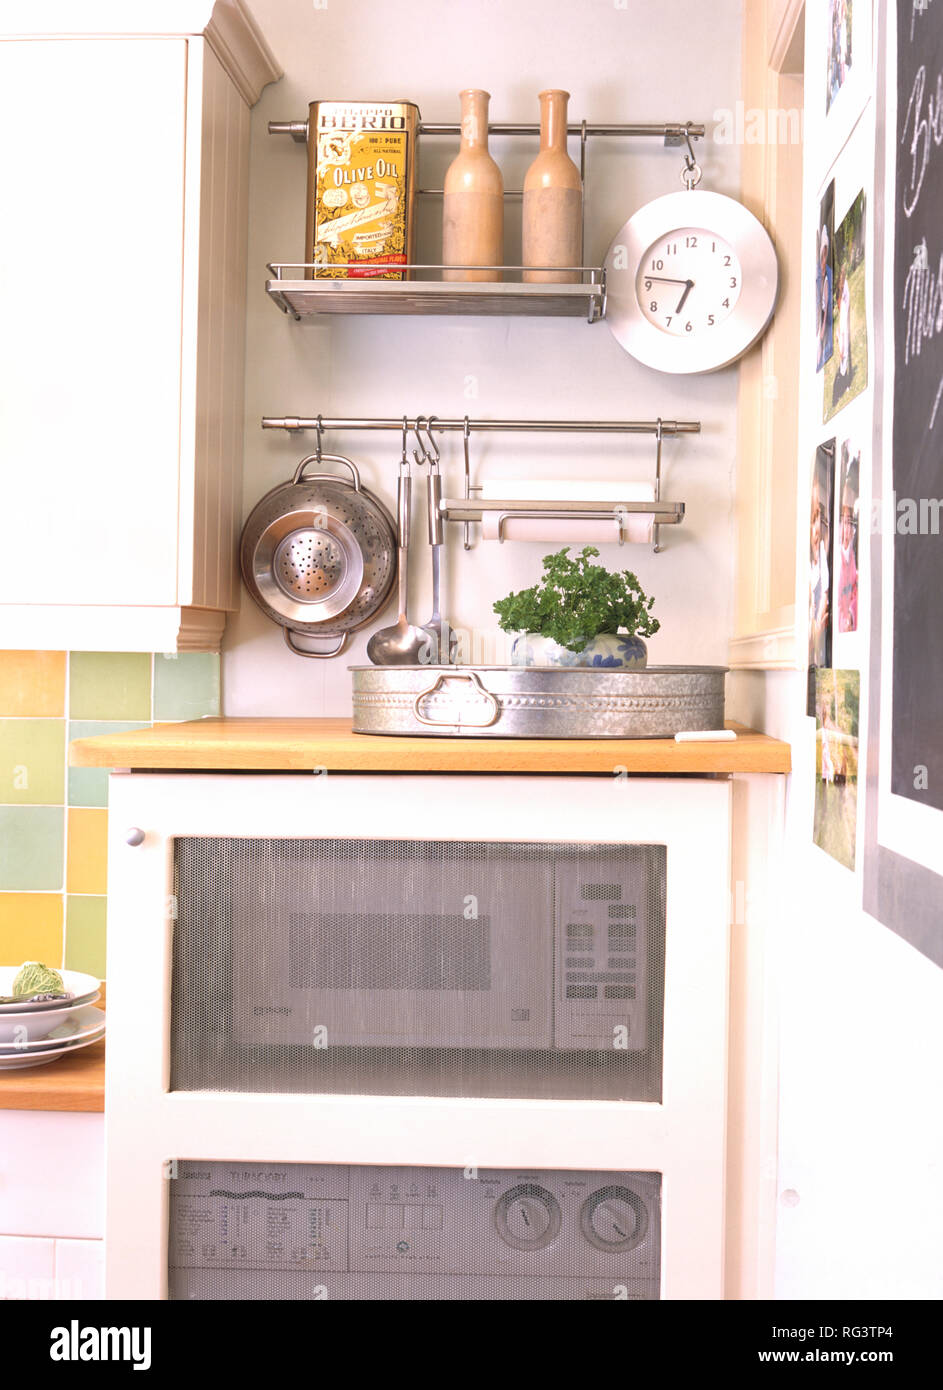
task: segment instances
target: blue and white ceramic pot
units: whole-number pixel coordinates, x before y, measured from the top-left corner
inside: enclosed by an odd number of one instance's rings
[[[514,666],[544,666],[587,667],[632,670],[643,670],[647,665],[647,650],[645,642],[639,637],[622,634],[603,633],[596,636],[580,651],[574,652],[546,637],[532,633],[526,633],[516,638],[512,644],[511,661]]]

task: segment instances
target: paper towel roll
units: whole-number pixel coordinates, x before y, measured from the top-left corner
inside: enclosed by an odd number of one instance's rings
[[[619,502],[654,501],[654,484],[539,480],[522,481],[492,479],[482,481],[480,497],[493,499],[512,498],[517,501],[542,500],[560,501],[562,510],[571,500],[613,502],[615,512]],[[506,518],[502,530],[503,539],[563,544],[606,544],[619,541],[620,531],[616,514],[610,519]],[[622,517],[625,541],[633,543],[652,543],[653,513],[629,512]],[[482,540],[498,540],[500,512],[484,512],[482,519]]]

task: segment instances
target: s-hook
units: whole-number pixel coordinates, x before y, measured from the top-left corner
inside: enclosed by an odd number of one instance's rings
[[[691,140],[692,123],[688,121],[682,131],[687,148],[684,166],[681,173],[681,179],[688,191],[695,188],[702,178],[702,171],[695,157]]]
[[[419,445],[419,451],[413,450],[413,457],[417,466],[421,466],[430,462],[430,456],[422,437],[422,427],[424,422],[426,422],[426,417],[417,414],[413,431]]]

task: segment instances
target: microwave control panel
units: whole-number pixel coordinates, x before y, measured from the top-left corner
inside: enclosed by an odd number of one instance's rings
[[[630,1051],[644,1051],[649,1045],[650,936],[657,879],[649,859],[653,849],[644,847],[633,862],[620,864],[616,847],[610,865],[602,865],[597,854],[560,859],[555,867],[555,972],[554,1047],[563,1050],[615,1048]]]
[[[647,1173],[258,1164],[181,1160],[170,1182],[169,1286],[173,1297],[214,1297],[212,1289],[226,1290],[224,1297],[421,1297],[424,1289],[430,1297],[547,1297],[658,1298],[660,1281],[660,1174]],[[293,1284],[285,1275],[303,1276]]]

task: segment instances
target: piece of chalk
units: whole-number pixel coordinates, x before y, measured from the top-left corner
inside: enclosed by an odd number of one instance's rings
[[[688,731],[676,733],[674,737],[677,742],[702,741],[734,741],[737,736],[734,730],[725,729],[721,730],[701,731]]]

